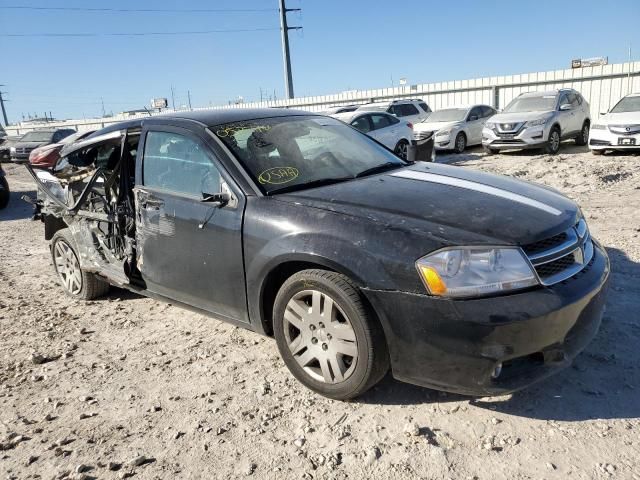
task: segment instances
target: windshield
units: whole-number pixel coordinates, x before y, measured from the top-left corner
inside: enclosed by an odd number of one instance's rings
[[[234,154],[265,194],[296,190],[353,179],[360,175],[378,172],[385,169],[397,168],[408,164],[363,134],[333,118],[313,116],[294,116],[261,119],[221,125],[210,129]]]
[[[625,97],[622,99],[612,108],[611,113],[615,113],[636,112],[640,111],[640,96],[631,96],[629,97]]]
[[[555,110],[556,102],[556,95],[545,95],[543,96],[531,96],[519,97],[513,100],[503,111],[507,113],[516,113],[541,111],[551,111]]]
[[[46,131],[34,131],[25,134],[20,140],[22,142],[47,142],[51,141],[54,132]]]
[[[446,109],[433,112],[425,121],[430,123],[433,122],[445,122],[460,121],[464,120],[468,109]]]

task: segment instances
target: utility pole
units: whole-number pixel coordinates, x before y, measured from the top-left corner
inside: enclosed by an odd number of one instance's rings
[[[191,112],[192,108],[191,101],[190,91],[189,90],[187,91],[188,97],[188,101],[189,109]]]
[[[5,126],[7,126],[9,125],[5,108],[4,101],[5,101],[2,95],[7,92],[4,92],[0,91],[0,105],[2,112],[4,120]],[[0,87],[3,87],[5,85],[0,85]]]
[[[293,82],[292,77],[290,56],[288,32],[290,30],[298,30],[303,28],[301,27],[289,27],[287,23],[287,12],[294,11],[299,11],[302,9],[286,9],[285,0],[279,0],[280,7],[281,33],[284,66],[285,88],[285,93],[287,98],[290,99],[294,97]]]
[[[175,87],[171,86],[172,105],[172,107],[175,112],[175,95],[174,88]]]
[[[103,97],[101,97],[102,113],[102,117],[104,118],[106,114],[105,110]]]

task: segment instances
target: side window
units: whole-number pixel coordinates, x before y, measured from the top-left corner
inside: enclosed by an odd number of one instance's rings
[[[399,119],[392,115],[386,115],[386,116],[389,121],[390,125],[393,125],[399,123],[400,121]]]
[[[53,143],[57,143],[61,141],[64,137],[62,131],[57,131],[53,134],[52,141]]]
[[[475,121],[481,118],[482,116],[482,111],[480,107],[474,107],[470,112],[467,118],[467,121]]]
[[[376,130],[384,128],[390,126],[391,124],[389,120],[390,117],[387,115],[377,114],[373,114],[369,117],[371,117],[372,127],[373,130]]]
[[[401,117],[420,114],[418,110],[414,105],[410,104],[398,104],[400,105],[395,105],[395,112],[397,116]]]
[[[428,105],[424,102],[420,102],[419,105],[424,111],[428,113],[432,111],[431,110]]]
[[[358,130],[364,133],[366,133],[372,130],[372,129],[368,115],[363,115],[351,122],[351,125]]]
[[[558,105],[559,107],[565,104],[569,104],[568,94],[567,93],[563,93],[562,95],[561,93],[560,99]]]
[[[577,108],[580,104],[580,102],[578,97],[579,96],[574,93],[569,93],[568,95],[568,99],[572,106],[572,108]]]
[[[216,193],[220,191],[220,176],[219,172],[201,145],[195,141],[183,135],[167,132],[151,131],[147,133],[144,149],[143,162],[143,182],[145,186],[153,187],[200,198],[203,193]]]

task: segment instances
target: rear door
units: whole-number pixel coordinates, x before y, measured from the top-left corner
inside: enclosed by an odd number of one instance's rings
[[[145,129],[137,162],[135,197],[137,220],[138,267],[149,291],[209,311],[226,319],[247,322],[245,283],[242,252],[242,220],[244,209],[244,198],[202,137],[188,130],[169,126],[150,126]],[[231,193],[231,201],[223,206],[202,201],[203,194],[215,194],[221,192]]]
[[[378,113],[370,115],[372,127],[372,131],[370,135],[388,148],[392,149],[396,146],[397,128],[398,122],[392,125],[390,120],[391,116],[386,114]]]

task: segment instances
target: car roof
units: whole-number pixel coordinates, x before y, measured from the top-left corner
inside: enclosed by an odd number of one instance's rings
[[[238,108],[230,109],[208,110],[196,111],[174,112],[138,118],[112,124],[89,135],[86,139],[90,139],[115,131],[140,128],[144,122],[160,120],[162,121],[181,120],[195,122],[203,126],[208,127],[229,123],[268,118],[291,116],[321,116],[320,114],[302,110],[290,109],[263,108],[259,109]]]
[[[562,89],[557,89],[545,91],[540,91],[530,92],[524,93],[519,96],[523,97],[530,97],[551,96],[555,96],[562,92],[574,92],[575,90],[568,88],[564,88]]]
[[[207,110],[196,111],[174,112],[155,116],[152,118],[168,118],[183,119],[195,121],[207,126],[212,126],[229,123],[266,118],[290,116],[309,115],[317,115],[319,114],[303,110],[289,109],[261,108],[256,109],[240,108],[235,108],[231,109]]]

